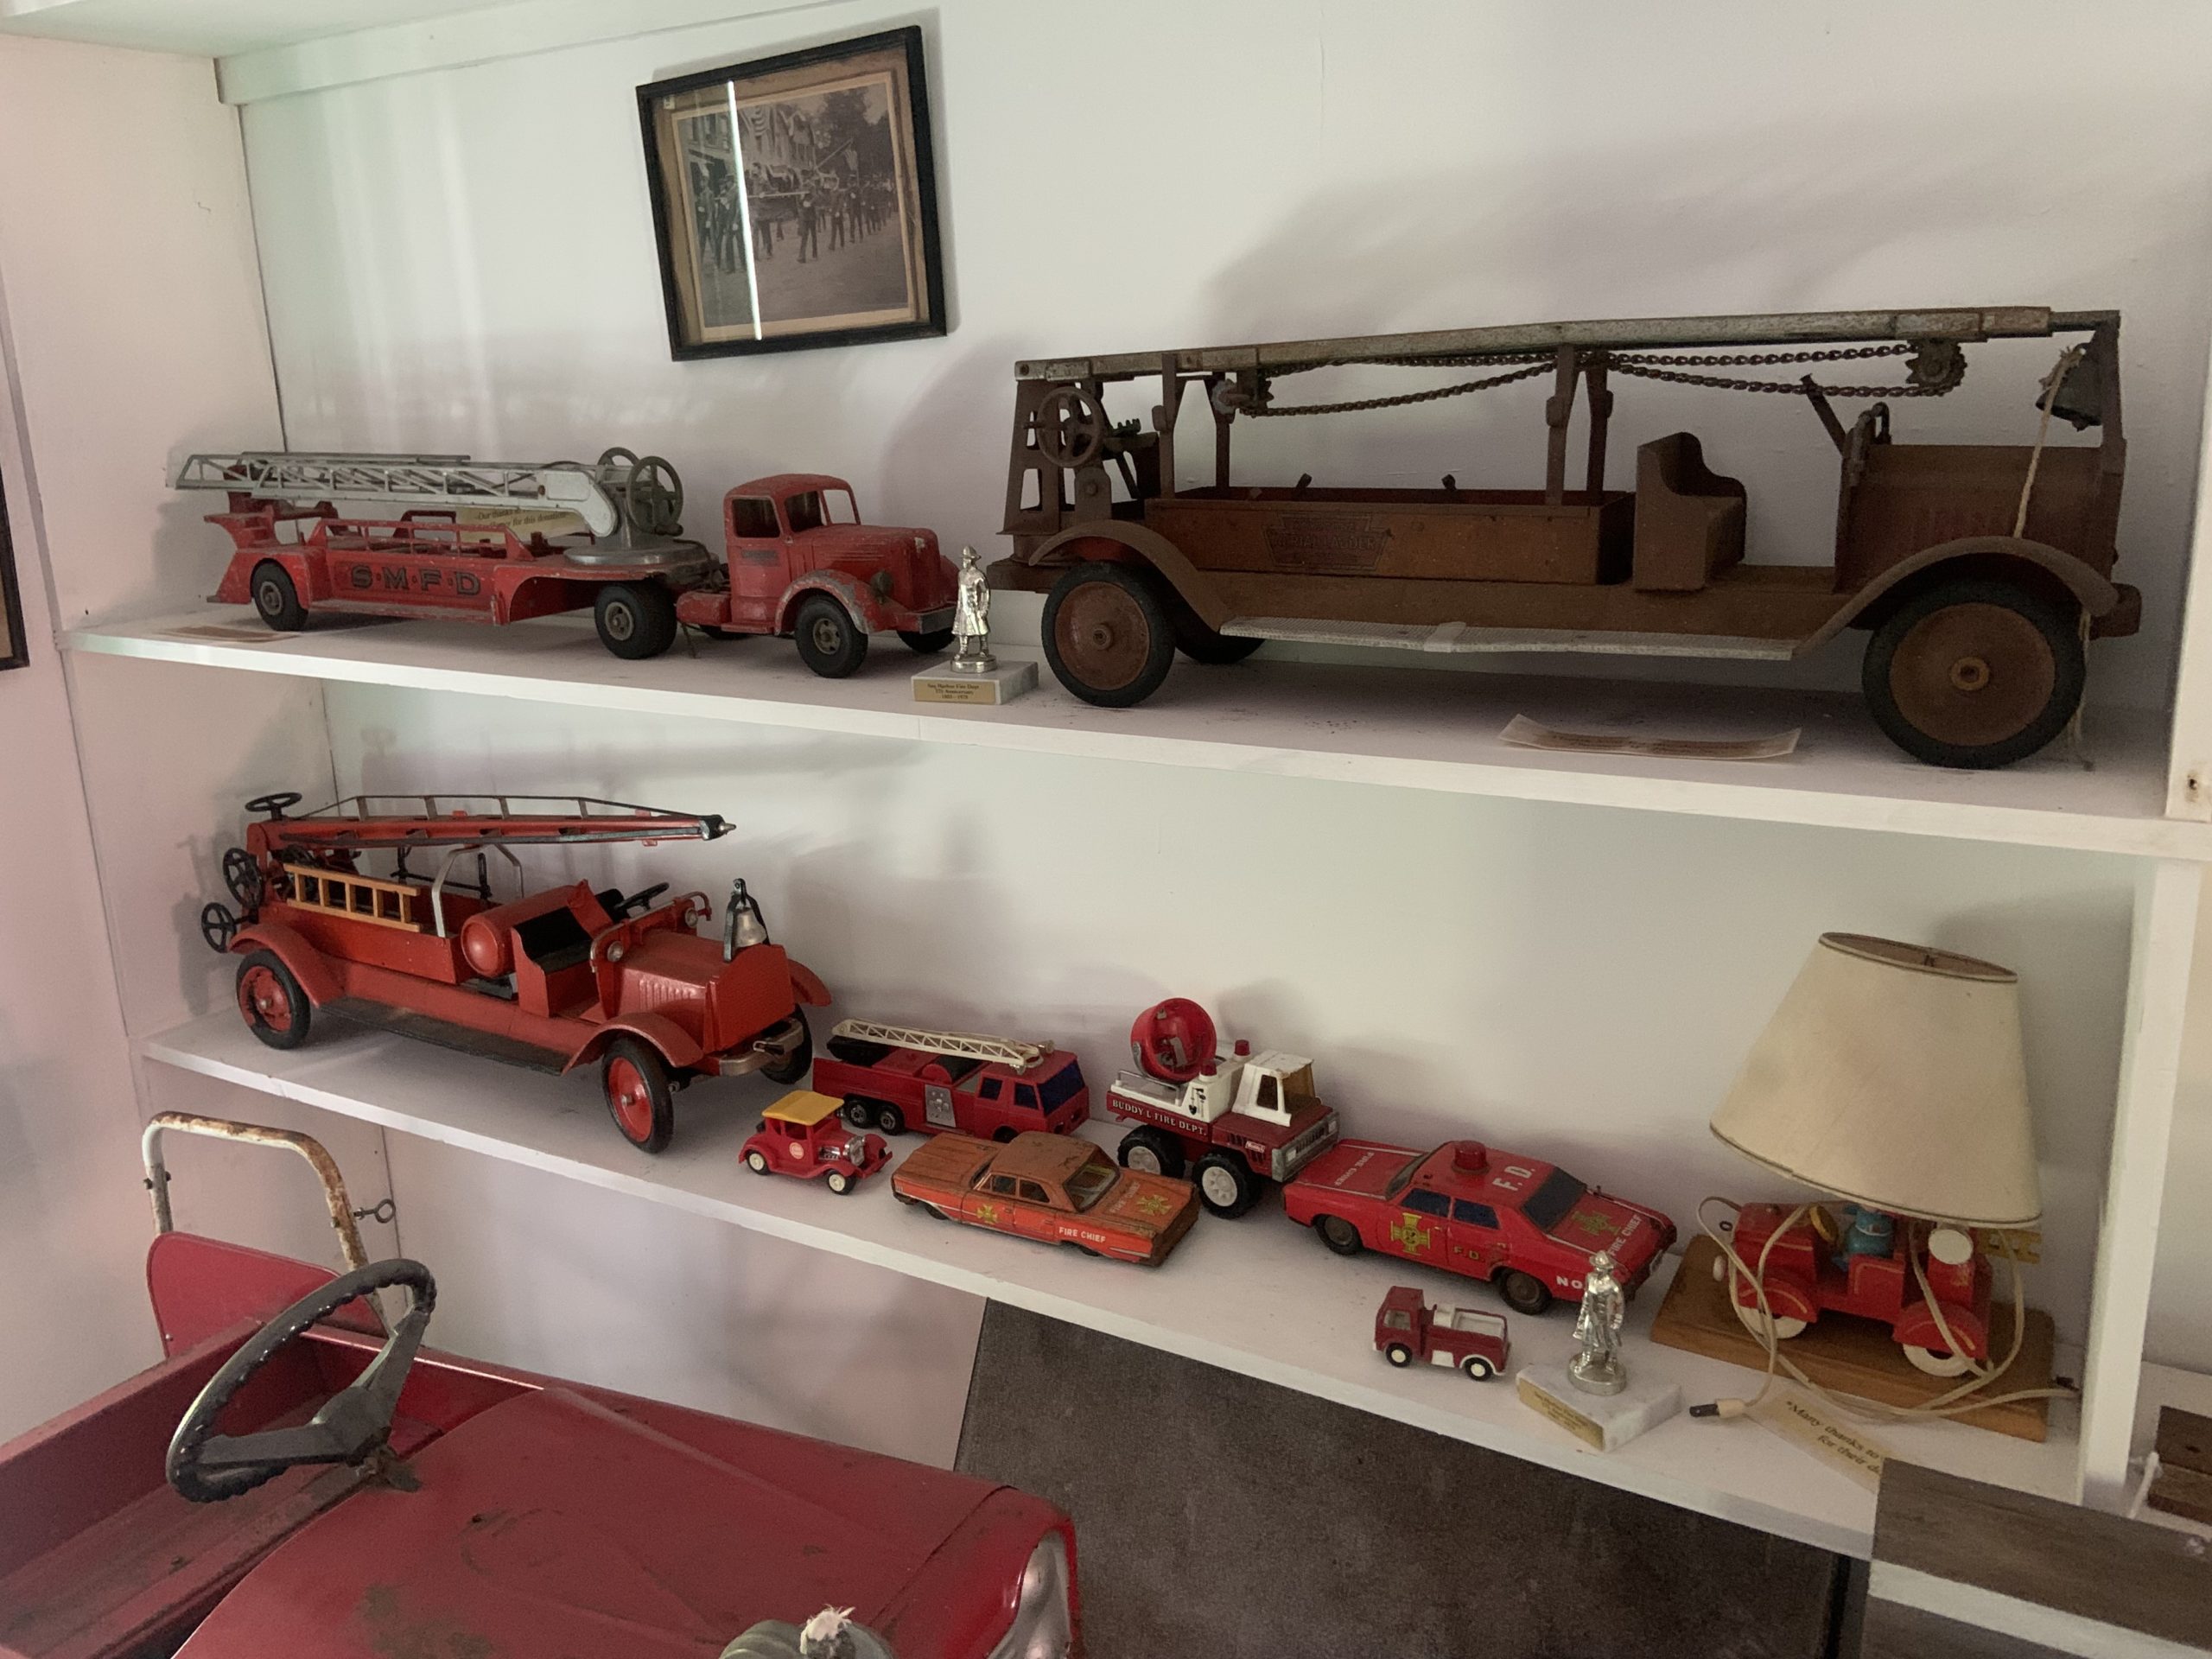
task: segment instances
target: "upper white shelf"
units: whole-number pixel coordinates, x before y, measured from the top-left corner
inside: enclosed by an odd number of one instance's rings
[[[270,635],[248,612],[210,608],[134,622],[89,626],[68,637],[73,650],[333,681],[446,690],[614,710],[1507,798],[1904,833],[2146,856],[2212,859],[2212,825],[2165,817],[2164,717],[2120,709],[2091,712],[2086,769],[2059,746],[2000,772],[1955,772],[1919,765],[1894,750],[1852,696],[1260,660],[1215,671],[1179,664],[1159,695],[1135,710],[1098,709],[1067,696],[1046,673],[1038,691],[1001,709],[916,705],[908,683],[914,659],[893,645],[847,681],[823,681],[804,669],[785,641],[710,641],[646,662],[623,662],[603,651],[586,624],[563,618],[505,628],[406,621]],[[1747,737],[1802,726],[1797,753],[1779,760],[1731,762],[1567,753],[1510,747],[1498,734],[1516,713],[1562,729],[1635,730],[1650,735]]]
[[[507,3],[507,0],[318,0],[312,5],[296,0],[0,0],[0,31],[213,58],[281,47],[390,26],[435,21],[454,14]]]
[[[1392,1370],[1372,1346],[1376,1307],[1392,1282],[1419,1282],[1432,1298],[1485,1301],[1488,1292],[1398,1262],[1338,1259],[1281,1216],[1277,1198],[1236,1223],[1205,1216],[1161,1268],[1140,1269],[938,1221],[894,1202],[881,1178],[844,1198],[814,1183],[750,1174],[738,1161],[739,1145],[779,1090],[761,1079],[741,1079],[684,1094],[671,1148],[653,1157],[631,1148],[608,1123],[593,1077],[551,1078],[385,1034],[332,1027],[288,1053],[264,1047],[227,1008],[143,1042],[146,1058],[331,1111],[771,1235],[1161,1349],[1700,1512],[1861,1558],[1870,1552],[1874,1495],[1757,1425],[1675,1418],[1613,1454],[1598,1453],[1521,1405],[1509,1380],[1480,1384],[1439,1369]],[[1898,1456],[1976,1479],[2064,1499],[2073,1497],[2076,1450],[2073,1407],[2061,1406],[2042,1445],[1950,1422],[1882,1427],[1878,1433]],[[1666,1287],[1662,1273],[1630,1306],[1629,1353],[1639,1374],[1679,1382],[1688,1402],[1739,1395],[1756,1382],[1750,1371],[1643,1341]],[[1514,1365],[1565,1361],[1574,1348],[1570,1315],[1510,1319]],[[1118,1139],[1116,1125],[1093,1125],[1103,1142]],[[918,1143],[906,1136],[893,1141],[896,1156]]]

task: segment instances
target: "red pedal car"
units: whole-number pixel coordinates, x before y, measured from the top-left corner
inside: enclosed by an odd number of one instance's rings
[[[266,814],[223,859],[223,875],[243,915],[213,902],[200,914],[210,947],[238,956],[237,1001],[249,1028],[271,1047],[289,1049],[306,1040],[318,1010],[487,1058],[561,1074],[597,1060],[609,1113],[624,1137],[646,1152],[662,1151],[674,1131],[673,1092],[700,1077],[759,1072],[782,1084],[799,1082],[811,1061],[811,1039],[801,1007],[829,1001],[821,981],[770,941],[756,902],[734,881],[718,939],[695,931],[713,910],[703,893],[661,900],[665,881],[628,895],[579,883],[496,899],[489,873],[493,855],[519,872],[513,847],[718,838],[730,828],[723,819],[576,797],[353,797],[297,818],[283,816],[302,798],[289,791],[248,801],[247,810]],[[389,874],[371,874],[363,865],[372,855],[392,860]]]
[[[1555,1296],[1580,1302],[1589,1257],[1601,1249],[1612,1252],[1624,1288],[1632,1294],[1676,1236],[1673,1223],[1657,1211],[1600,1192],[1548,1162],[1493,1150],[1475,1141],[1449,1141],[1428,1153],[1373,1141],[1342,1141],[1307,1165],[1284,1189],[1285,1211],[1292,1220],[1312,1226],[1332,1251],[1349,1255],[1369,1249],[1491,1281],[1514,1311],[1533,1316],[1547,1311]]]
[[[799,1625],[842,1609],[900,1659],[1067,1659],[1077,1648],[1071,1524],[1051,1505],[991,1483],[647,1400],[423,1349],[435,1292],[429,1271],[404,1259],[358,1265],[340,1278],[302,1262],[169,1230],[157,1136],[169,1127],[295,1145],[317,1164],[351,1263],[361,1262],[346,1196],[326,1154],[303,1135],[164,1116],[149,1128],[148,1164],[160,1225],[146,1271],[165,1357],[140,1375],[0,1447],[0,1652],[16,1659],[369,1659],[575,1655],[609,1659],[797,1654]],[[388,1333],[368,1295],[380,1289],[409,1303]]]
[[[841,1103],[835,1097],[798,1090],[778,1101],[764,1113],[758,1128],[741,1149],[741,1159],[753,1173],[823,1179],[832,1192],[845,1196],[889,1162],[889,1148],[881,1136],[847,1128],[840,1121]]]

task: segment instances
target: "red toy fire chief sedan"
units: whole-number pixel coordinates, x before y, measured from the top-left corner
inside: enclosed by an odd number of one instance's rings
[[[903,1203],[921,1205],[941,1217],[1074,1248],[1084,1253],[1157,1266],[1189,1230],[1198,1211],[1195,1191],[1188,1182],[1121,1169],[1102,1148],[1079,1137],[1029,1131],[1001,1144],[955,1133],[944,1133],[911,1154],[892,1175],[893,1192]]]
[[[1599,1192],[1549,1163],[1490,1149],[1477,1141],[1449,1141],[1427,1154],[1370,1141],[1344,1141],[1306,1166],[1284,1189],[1285,1209],[1291,1220],[1312,1225],[1331,1249],[1346,1256],[1370,1249],[1491,1281],[1514,1311],[1533,1316],[1547,1310],[1555,1295],[1579,1302],[1589,1257],[1601,1249],[1612,1252],[1623,1286],[1632,1294],[1676,1236],[1673,1223],[1660,1211]]]

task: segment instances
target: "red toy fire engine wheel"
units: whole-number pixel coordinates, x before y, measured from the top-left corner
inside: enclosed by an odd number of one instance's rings
[[[1909,1344],[1901,1345],[1903,1351],[1910,1363],[1927,1375],[1941,1378],[1956,1377],[1963,1375],[1971,1368],[1972,1361],[1967,1356]]]
[[[837,1195],[846,1195],[854,1191],[857,1185],[856,1179],[842,1170],[832,1169],[824,1179],[830,1191]]]
[[[1484,1356],[1470,1355],[1462,1363],[1460,1368],[1468,1377],[1476,1381],[1486,1381],[1497,1375],[1496,1368]]]
[[[1385,1349],[1385,1356],[1390,1364],[1402,1368],[1408,1366],[1412,1362],[1414,1356],[1411,1349],[1405,1344],[1394,1342]]]
[[[837,601],[818,592],[801,602],[794,620],[793,638],[803,663],[819,677],[833,678],[847,677],[861,667],[868,652],[868,637]]]
[[[609,1111],[619,1130],[634,1145],[649,1153],[659,1153],[667,1146],[673,1132],[672,1090],[667,1069],[660,1056],[639,1039],[625,1035],[615,1038],[607,1050],[601,1063],[601,1080]]]
[[[745,1154],[744,1161],[748,1168],[754,1173],[766,1176],[771,1173],[771,1166],[766,1155],[757,1149]]]
[[[899,637],[910,650],[918,654],[929,655],[941,652],[950,646],[955,638],[954,632],[949,627],[923,632],[899,630]]]
[[[596,631],[604,647],[618,658],[636,660],[656,657],[665,652],[677,638],[677,624],[675,600],[666,588],[649,582],[609,584],[601,589],[594,606]]]
[[[281,564],[270,559],[257,565],[250,580],[253,606],[266,625],[280,632],[299,632],[305,628],[308,613],[299,599],[292,579]]]
[[[1192,1175],[1201,1201],[1211,1212],[1227,1219],[1238,1218],[1250,1211],[1258,1201],[1263,1189],[1261,1182],[1241,1157],[1217,1150],[1200,1160]]]
[[[1334,1253],[1347,1257],[1359,1255],[1365,1247],[1357,1229],[1351,1223],[1338,1217],[1320,1214],[1315,1217],[1313,1226],[1323,1243]]]
[[[813,1049],[810,1030],[803,1012],[795,1012],[792,1017],[798,1026],[798,1038],[780,1058],[771,1057],[760,1066],[760,1075],[775,1083],[785,1086],[796,1084],[804,1078],[812,1063]]]
[[[1496,1276],[1492,1282],[1507,1305],[1517,1313],[1532,1317],[1542,1314],[1549,1308],[1554,1299],[1550,1289],[1534,1276],[1516,1269],[1508,1269]]]
[[[245,957],[236,978],[237,1000],[245,1020],[256,1037],[274,1049],[287,1050],[299,1046],[308,1037],[313,1007],[297,980],[273,952],[259,949]]]
[[[1148,1126],[1140,1126],[1126,1134],[1117,1151],[1118,1160],[1124,1166],[1141,1173],[1180,1179],[1185,1168],[1185,1154],[1173,1138],[1163,1131]]]

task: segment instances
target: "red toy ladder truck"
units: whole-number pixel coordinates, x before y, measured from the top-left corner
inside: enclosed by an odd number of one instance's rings
[[[819,979],[773,944],[743,880],[733,881],[719,940],[695,931],[713,909],[702,892],[660,901],[666,881],[627,895],[580,881],[495,900],[489,870],[493,854],[520,873],[514,847],[717,839],[731,828],[724,819],[578,797],[351,797],[296,819],[283,815],[301,797],[287,791],[248,801],[247,810],[265,814],[223,858],[223,875],[243,914],[213,902],[201,912],[202,935],[212,948],[238,956],[237,1001],[249,1028],[269,1046],[289,1049],[305,1041],[315,1010],[510,1064],[563,1074],[597,1059],[610,1113],[624,1136],[646,1152],[663,1150],[673,1131],[673,1091],[699,1077],[760,1072],[782,1084],[798,1083],[811,1061],[811,1037],[799,1006],[830,1001]],[[391,856],[391,873],[372,875],[363,866],[371,855]],[[435,855],[428,872],[410,866],[419,854]]]
[[[1077,1058],[1050,1045],[960,1032],[849,1019],[833,1027],[825,1054],[815,1062],[813,1085],[817,1091],[843,1099],[846,1119],[856,1128],[875,1127],[893,1135],[911,1128],[931,1134],[950,1130],[1003,1142],[1027,1130],[1070,1134],[1089,1116],[1089,1095]]]

